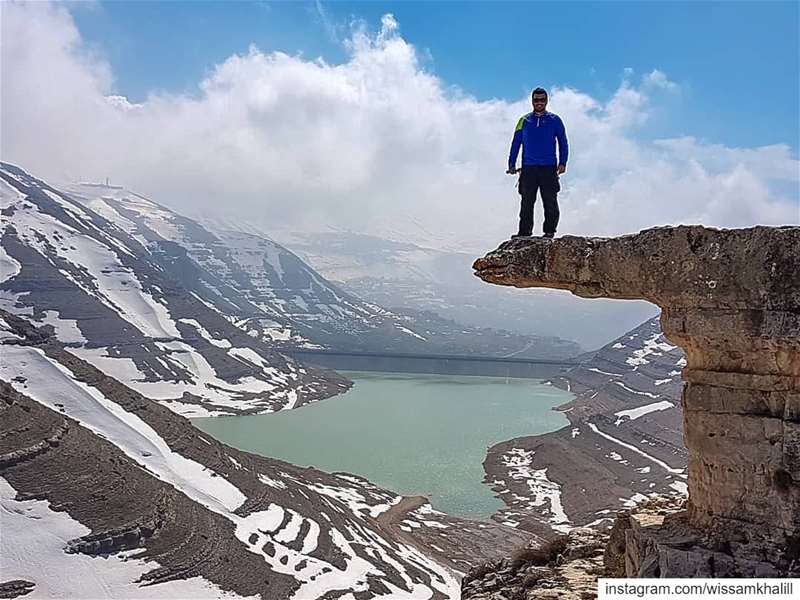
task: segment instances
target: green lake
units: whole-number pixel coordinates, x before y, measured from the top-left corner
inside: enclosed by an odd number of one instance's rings
[[[383,487],[405,495],[424,495],[430,498],[434,508],[453,515],[485,519],[503,506],[483,480],[483,462],[487,448],[495,443],[517,437],[554,431],[569,423],[562,413],[550,409],[572,399],[572,394],[535,380],[492,377],[343,371],[354,383],[354,387],[343,395],[285,412],[254,416],[193,419],[197,427],[229,445],[251,452],[329,471],[344,471],[360,475]]]

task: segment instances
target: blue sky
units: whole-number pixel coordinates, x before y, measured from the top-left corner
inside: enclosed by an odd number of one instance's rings
[[[658,68],[681,87],[679,93],[662,95],[647,124],[637,135],[654,138],[692,135],[705,141],[738,147],[785,143],[797,153],[800,134],[800,62],[798,2],[490,2],[256,2],[138,2],[116,1],[75,7],[72,12],[82,37],[113,66],[116,92],[134,101],[143,100],[152,89],[195,94],[198,82],[218,63],[234,53],[244,53],[252,43],[265,52],[277,50],[336,63],[348,60],[344,44],[354,20],[362,20],[373,30],[379,26],[381,15],[390,12],[399,21],[401,35],[419,50],[425,69],[480,100],[495,98],[516,100],[535,85],[573,87],[602,101],[614,94],[627,67],[639,75]]]
[[[798,3],[498,3],[134,2],[85,3],[1,2],[2,156],[43,178],[62,181],[111,179],[190,215],[244,219],[271,232],[349,230],[441,248],[481,249],[507,235],[518,214],[518,194],[505,171],[511,133],[520,115],[530,110],[529,91],[538,84],[552,90],[550,109],[564,117],[571,150],[560,198],[563,234],[616,235],[659,225],[692,223],[725,228],[800,222],[800,161],[798,157]]]

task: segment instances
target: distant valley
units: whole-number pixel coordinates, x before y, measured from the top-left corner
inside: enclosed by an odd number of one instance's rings
[[[658,309],[648,303],[581,299],[564,292],[552,290],[523,290],[484,285],[472,275],[473,254],[424,247],[411,243],[345,231],[297,233],[278,230],[270,233],[328,279],[370,302],[400,310],[431,311],[445,318],[477,327],[511,331],[521,334],[559,337],[575,341],[587,350],[596,349],[656,314]]]

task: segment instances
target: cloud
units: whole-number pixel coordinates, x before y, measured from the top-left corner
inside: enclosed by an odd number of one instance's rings
[[[669,80],[668,79],[665,73],[657,69],[655,69],[644,77],[644,81],[645,85],[672,91],[677,91],[679,87],[677,84]]]
[[[518,205],[513,179],[503,174],[512,130],[519,116],[530,110],[529,99],[479,101],[425,70],[417,49],[401,36],[396,18],[386,14],[377,33],[357,23],[344,43],[350,57],[340,65],[252,48],[213,67],[192,96],[154,93],[136,105],[117,94],[110,65],[88,51],[68,11],[58,5],[5,2],[2,7],[2,156],[47,179],[102,179],[106,177],[183,212],[240,219],[272,229],[347,229],[478,251],[494,244],[515,230]],[[613,97],[604,103],[566,84],[550,89],[550,109],[563,117],[570,137],[571,155],[568,173],[562,178],[562,233],[612,235],[657,225],[690,222],[720,227],[798,222],[798,162],[786,145],[736,149],[688,138],[644,142],[636,136],[661,94],[680,89],[656,68],[636,81],[628,71]]]

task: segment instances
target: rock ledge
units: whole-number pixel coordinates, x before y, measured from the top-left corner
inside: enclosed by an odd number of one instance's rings
[[[520,287],[544,287],[568,290],[577,295],[590,298],[645,299],[661,307],[661,326],[666,337],[685,351],[687,363],[683,371],[684,439],[689,452],[688,481],[689,500],[682,516],[645,526],[633,519],[626,535],[626,574],[632,576],[776,576],[797,572],[800,547],[800,227],[760,227],[723,231],[699,226],[658,227],[618,238],[517,239],[507,242],[474,263],[475,275],[490,283]],[[677,545],[682,554],[657,550]]]

